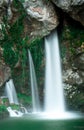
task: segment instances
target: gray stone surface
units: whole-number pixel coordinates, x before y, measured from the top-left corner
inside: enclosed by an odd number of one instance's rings
[[[30,32],[31,37],[33,36],[37,36],[41,35],[39,36],[44,36],[50,33],[50,31],[56,28],[59,22],[58,21],[58,17],[54,7],[53,4],[49,3],[43,2],[43,0],[30,0],[32,1],[28,0],[24,0],[23,4],[22,2],[24,8],[26,11],[28,15],[28,16],[31,20],[32,25],[31,25],[33,30],[31,31],[33,32]]]
[[[70,16],[81,23],[83,26],[84,24],[84,0],[52,0],[56,5],[57,6],[63,10],[64,11],[68,13],[69,13]]]

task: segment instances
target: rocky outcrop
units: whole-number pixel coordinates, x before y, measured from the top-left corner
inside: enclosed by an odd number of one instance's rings
[[[5,83],[7,79],[8,80],[11,75],[11,71],[9,66],[6,65],[2,56],[2,48],[0,48],[0,88],[4,83],[4,81]]]
[[[63,79],[65,94],[67,101],[68,107],[70,108],[74,108],[72,109],[83,111],[84,109],[84,102],[83,104],[84,96],[84,53],[80,54],[78,55],[80,56],[75,57],[73,61],[71,62],[66,59],[65,57],[63,60]]]
[[[10,68],[3,63],[4,64],[0,63],[0,88],[2,86],[5,81],[6,83],[6,79],[7,81],[11,75],[10,72]]]
[[[56,5],[57,6],[63,10],[65,12],[69,13],[70,16],[74,19],[78,21],[83,25],[84,25],[84,0],[72,0],[74,1],[70,0],[52,0]]]
[[[57,27],[58,23],[58,18],[56,13],[55,10],[54,6],[50,3],[48,3],[50,2],[46,3],[41,0],[34,0],[28,1],[30,0],[24,0],[24,2],[22,4],[27,13],[31,23],[32,29],[30,32],[31,37],[34,36],[39,36],[37,37],[41,36],[42,37],[46,35],[52,30]]]
[[[82,71],[84,71],[84,53],[78,55],[77,56],[74,61],[74,65],[77,66],[75,67]],[[84,75],[83,74],[83,76],[84,76]]]
[[[64,87],[66,100],[68,109],[70,109],[79,110],[84,112],[84,102],[83,104],[84,98],[84,71],[73,70],[72,66],[71,68],[67,68],[67,70],[63,70],[63,80],[64,84],[63,85]]]
[[[54,7],[50,2],[45,2],[42,0],[24,0],[24,2],[21,2],[21,0],[16,1],[18,2],[17,5],[21,5],[20,4],[24,7],[21,8],[25,8],[22,10],[25,10],[26,14],[27,14],[25,18],[24,25],[25,30],[23,31],[25,31],[25,35],[29,35],[28,36],[30,39],[34,38],[32,39],[39,37],[44,37],[44,36],[49,34],[51,30],[55,29],[57,26],[59,22],[58,21],[58,17]],[[3,16],[7,15],[8,19],[11,24],[17,20],[19,16],[18,11],[20,9],[14,7],[17,6],[13,4],[15,4],[13,0],[0,0],[0,12],[3,12],[0,14],[2,14],[0,18],[0,24],[3,22],[2,18]]]

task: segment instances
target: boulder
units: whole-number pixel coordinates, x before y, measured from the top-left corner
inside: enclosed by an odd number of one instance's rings
[[[33,28],[30,30],[28,29],[31,38],[32,37],[43,37],[49,34],[51,30],[55,29],[57,26],[59,22],[58,21],[58,17],[54,7],[52,3],[48,2],[44,2],[43,0],[30,0],[32,1],[28,0],[24,0],[24,2],[22,4],[28,15],[28,19],[27,19],[30,23],[30,28]]]
[[[11,78],[11,70],[9,66],[5,63],[3,57],[2,58],[3,50],[0,46],[0,89],[4,83],[9,79],[10,76]]]
[[[55,29],[58,25],[59,23],[58,16],[55,9],[53,4],[50,2],[46,2],[42,0],[25,0],[22,2],[21,0],[17,0],[17,5],[22,5],[22,10],[26,12],[26,16],[24,22],[24,35],[29,35],[27,36],[31,39],[34,39],[38,37],[42,38],[43,37],[47,35],[51,32],[51,30]],[[3,16],[7,16],[8,19],[11,26],[17,19],[18,19],[21,14],[18,13],[18,10],[20,10],[20,8],[14,7],[17,6],[13,4],[15,4],[13,0],[0,0],[0,15],[1,13],[0,20],[0,29],[3,22]]]
[[[75,59],[74,58],[74,63],[75,67],[77,67],[79,69],[84,71],[84,53],[77,55]]]
[[[56,6],[57,6],[63,10],[63,11],[68,13],[72,18],[78,21],[83,25],[84,25],[84,0],[72,0],[74,1],[70,0],[52,0],[54,4],[55,2]]]
[[[5,82],[9,79],[10,76],[11,78],[11,71],[9,67],[4,63],[3,64],[0,60],[1,64],[0,62],[0,88],[4,83]]]

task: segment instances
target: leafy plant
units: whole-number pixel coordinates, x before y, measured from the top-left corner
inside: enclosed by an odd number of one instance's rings
[[[4,105],[0,105],[0,113],[7,111],[6,106]]]
[[[19,100],[25,104],[31,104],[32,101],[31,96],[23,95],[25,94],[18,93],[18,96]]]
[[[14,110],[19,110],[20,108],[20,106],[15,104],[9,106]]]
[[[3,98],[2,102],[3,100],[3,104],[7,103],[8,102],[8,98]]]

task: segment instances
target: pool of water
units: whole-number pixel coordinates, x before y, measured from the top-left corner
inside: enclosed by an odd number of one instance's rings
[[[0,130],[84,130],[84,118],[70,119],[50,119],[46,118],[48,119],[43,118],[45,119],[38,117],[39,118],[35,118],[34,116],[27,115],[29,116],[25,116],[18,118],[11,118],[5,119],[0,121]]]

